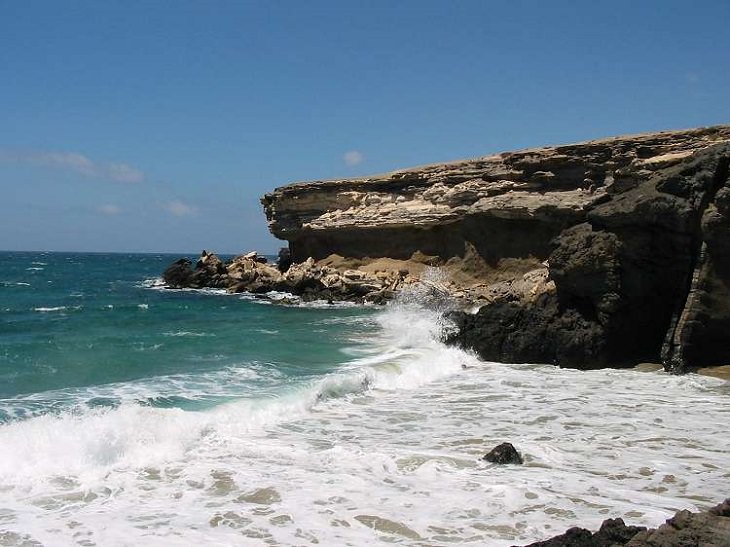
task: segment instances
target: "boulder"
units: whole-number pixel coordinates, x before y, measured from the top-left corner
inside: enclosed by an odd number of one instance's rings
[[[613,547],[619,545],[625,545],[638,533],[646,530],[646,527],[627,526],[621,518],[604,520],[598,532],[593,533],[586,529],[578,527],[574,527],[569,529],[564,533],[544,541],[535,542],[525,547]]]
[[[489,462],[499,464],[522,464],[523,460],[520,454],[511,443],[504,442],[500,444],[487,453],[482,459]]]
[[[562,534],[546,540],[532,543],[524,547],[612,547],[618,545],[629,547],[724,547],[730,545],[730,498],[717,506],[702,512],[680,511],[656,529],[626,525],[622,519],[609,519],[603,522],[599,531],[594,533],[582,528],[574,527]]]
[[[655,530],[647,530],[636,535],[624,545],[631,547],[709,547],[730,546],[730,498],[706,512],[694,513],[685,510],[677,513],[664,524]]]
[[[189,287],[192,281],[193,277],[192,263],[190,259],[186,258],[181,258],[167,267],[163,273],[163,279],[166,285],[171,288],[182,288]]]

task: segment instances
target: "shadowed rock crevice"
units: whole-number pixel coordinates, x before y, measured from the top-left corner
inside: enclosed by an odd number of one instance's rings
[[[728,250],[725,243],[730,233],[727,210],[724,206],[729,180],[730,157],[724,156],[719,159],[709,190],[700,198],[700,214],[695,221],[692,245],[691,269],[686,278],[686,297],[676,309],[662,349],[662,359],[667,369],[676,372],[683,372],[692,367],[699,367],[730,361],[730,351],[727,347],[726,335],[730,326],[730,293],[727,281]],[[709,314],[715,315],[712,322],[705,320]],[[723,188],[727,190],[717,197]]]

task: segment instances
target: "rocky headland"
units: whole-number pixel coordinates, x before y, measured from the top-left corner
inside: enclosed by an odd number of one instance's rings
[[[508,362],[540,362],[582,368],[634,365],[641,362],[661,362],[673,372],[730,363],[730,346],[724,340],[730,324],[730,125],[704,128],[610,138],[575,144],[508,152],[470,160],[424,166],[366,178],[307,182],[280,187],[261,198],[272,234],[288,242],[288,251],[278,265],[265,264],[256,256],[242,256],[226,265],[204,253],[196,268],[181,263],[165,276],[169,286],[219,286],[234,291],[285,291],[311,298],[384,302],[404,286],[424,280],[424,272],[440,271],[440,277],[425,276],[434,289],[452,295],[462,308],[451,315],[459,330],[449,342],[473,349],[485,360]]]

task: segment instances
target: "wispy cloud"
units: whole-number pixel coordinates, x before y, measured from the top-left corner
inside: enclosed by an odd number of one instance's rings
[[[118,182],[133,183],[143,182],[144,178],[144,174],[139,170],[133,167],[123,163],[111,163],[106,166],[106,170],[109,178]]]
[[[359,151],[354,150],[346,152],[343,156],[343,159],[346,165],[351,166],[355,166],[361,164],[365,159],[364,155]]]
[[[169,213],[175,216],[181,217],[186,216],[191,216],[197,214],[197,208],[193,206],[183,202],[179,200],[173,200],[164,204],[163,204],[162,208]]]
[[[83,154],[72,152],[44,151],[21,151],[0,149],[0,162],[7,163],[16,163],[38,165],[54,169],[58,169],[75,172],[87,177],[96,178],[122,183],[141,183],[145,177],[143,172],[125,163],[110,163],[94,161]]]
[[[98,206],[97,211],[102,214],[111,216],[119,214],[121,210],[117,205],[109,204]]]

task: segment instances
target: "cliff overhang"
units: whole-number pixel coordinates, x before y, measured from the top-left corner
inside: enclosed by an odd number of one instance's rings
[[[321,260],[333,254],[366,262],[375,259],[409,260],[416,256],[429,257],[430,263],[447,267],[469,294],[478,294],[481,307],[477,314],[457,313],[452,317],[461,329],[451,342],[475,349],[484,359],[514,362],[547,362],[583,368],[620,365],[661,359],[669,370],[682,371],[695,367],[730,363],[730,346],[724,341],[730,322],[730,126],[712,127],[610,138],[576,144],[508,152],[471,160],[429,165],[366,178],[307,182],[280,187],[261,198],[272,234],[288,242],[293,261]]]

